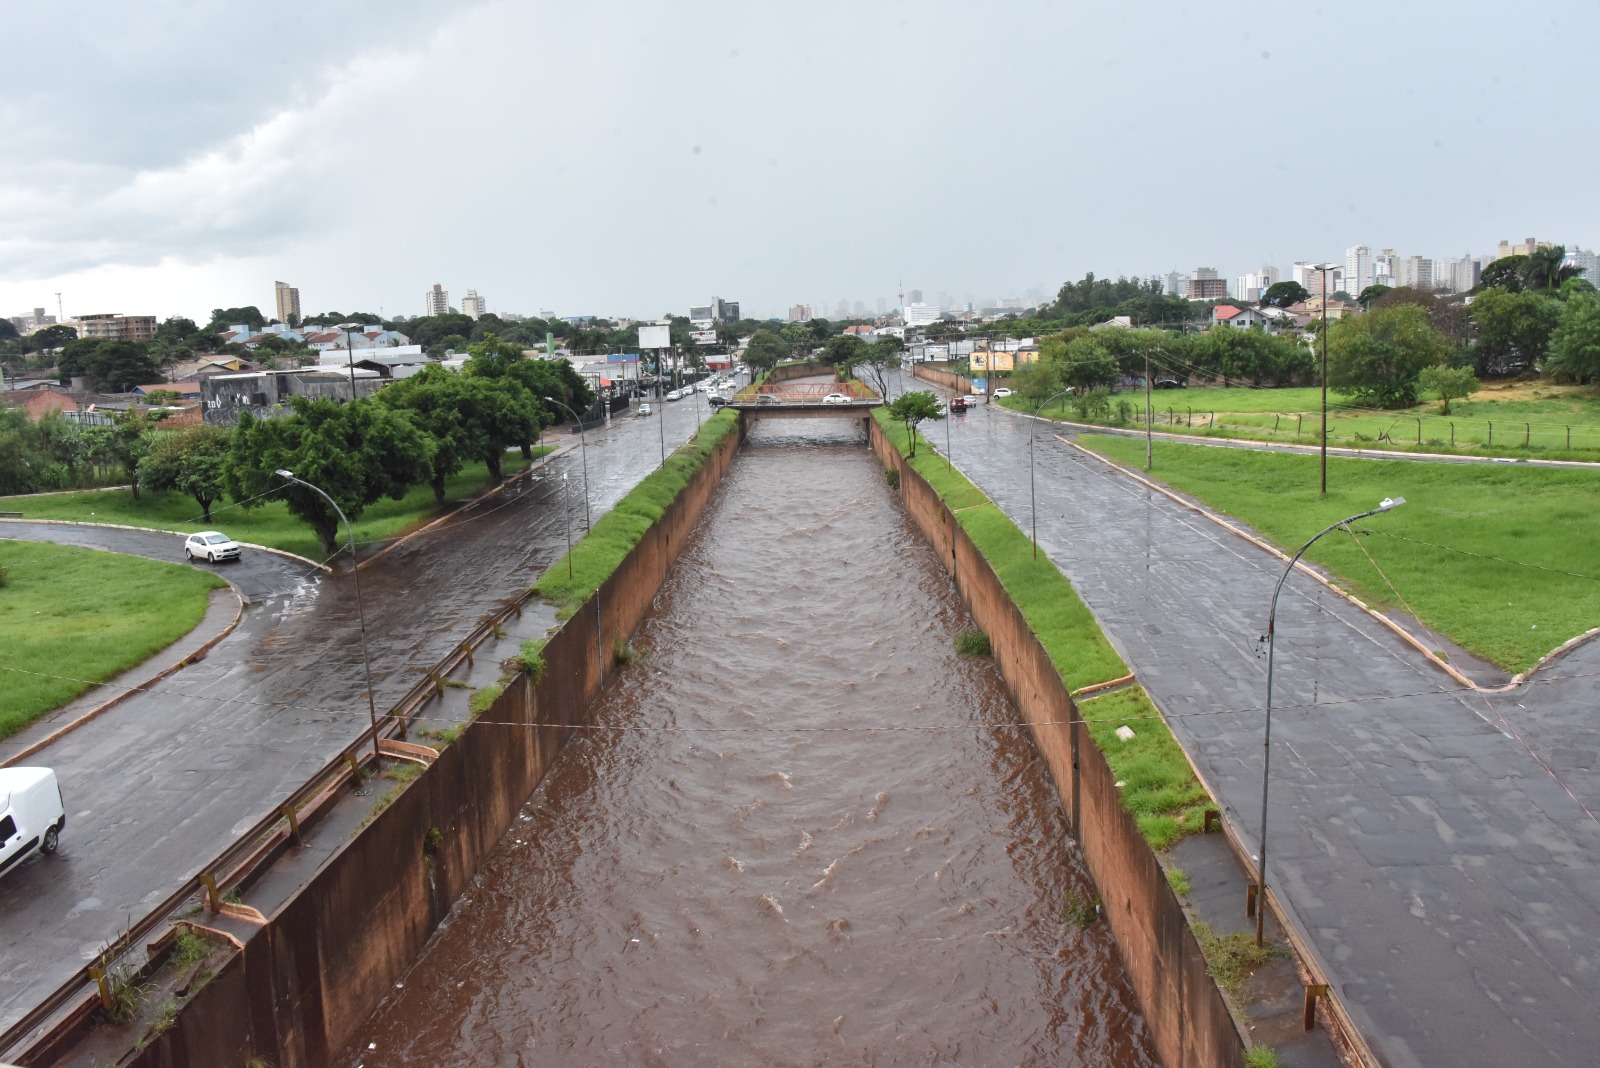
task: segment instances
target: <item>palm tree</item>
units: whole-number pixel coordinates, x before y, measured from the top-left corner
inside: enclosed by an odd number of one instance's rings
[[[1546,246],[1537,248],[1528,254],[1522,268],[1524,288],[1530,290],[1546,290],[1559,291],[1564,283],[1570,279],[1582,277],[1582,269],[1572,264],[1565,263],[1565,246]]]

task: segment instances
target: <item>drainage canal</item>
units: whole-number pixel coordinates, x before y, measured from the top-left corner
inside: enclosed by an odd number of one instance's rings
[[[646,1063],[663,1065],[849,1063],[1154,1065],[1150,1039],[1104,924],[1079,925],[1093,894],[1053,790],[989,660],[958,656],[952,640],[971,623],[936,558],[901,513],[874,458],[842,423],[787,420],[757,425],[635,642],[636,658],[609,681],[588,730],[570,744],[423,957],[373,1019],[344,1063],[380,1066]]]

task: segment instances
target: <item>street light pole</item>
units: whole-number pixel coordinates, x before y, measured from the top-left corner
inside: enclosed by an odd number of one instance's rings
[[[1257,924],[1256,943],[1259,947],[1263,943],[1266,883],[1268,797],[1271,744],[1271,718],[1273,699],[1273,677],[1275,646],[1275,623],[1278,598],[1287,579],[1305,552],[1320,538],[1357,520],[1392,510],[1406,503],[1403,497],[1386,499],[1377,507],[1343,519],[1325,528],[1308,540],[1291,559],[1275,586],[1271,602],[1267,631],[1268,648],[1262,796],[1261,827],[1255,900]]]
[[[1030,506],[1032,534],[1031,534],[1033,558],[1037,560],[1037,524],[1034,455],[1034,440],[1036,436],[1036,428],[1040,412],[1050,401],[1072,392],[1070,387],[1058,392],[1047,398],[1035,407],[1035,423],[1030,429],[1030,447],[1029,451],[1030,467]]]
[[[1321,432],[1320,459],[1320,493],[1325,497],[1327,490],[1327,441],[1328,431],[1327,422],[1328,404],[1327,309],[1328,294],[1327,285],[1328,272],[1338,265],[1330,263],[1316,264],[1313,269],[1319,270],[1322,280],[1321,327]]]
[[[567,411],[578,425],[580,433],[581,460],[583,469],[585,509],[585,531],[592,529],[590,522],[589,487],[587,472],[586,451],[586,437],[582,421],[568,404],[550,398],[545,398]]]
[[[275,475],[317,493],[335,510],[346,529],[352,565],[352,574],[357,602],[359,630],[369,712],[369,722],[372,735],[375,773],[381,770],[381,758],[366,633],[358,564],[353,528],[343,510],[333,498],[320,488],[302,479],[285,469],[276,469]]]

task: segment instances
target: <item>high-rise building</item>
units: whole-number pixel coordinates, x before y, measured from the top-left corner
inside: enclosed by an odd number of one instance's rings
[[[1347,249],[1341,289],[1353,296],[1358,296],[1364,289],[1373,284],[1374,274],[1373,258],[1369,246],[1360,245]]]
[[[928,325],[938,320],[940,316],[940,309],[932,305],[921,302],[910,302],[904,307],[903,320],[905,326],[910,327]]]
[[[1185,295],[1188,299],[1197,300],[1225,298],[1229,296],[1227,281],[1218,277],[1217,269],[1206,267],[1198,267],[1186,282]]]
[[[808,322],[812,317],[810,305],[800,304],[796,304],[789,307],[788,322]]]
[[[461,312],[473,319],[479,319],[486,311],[486,302],[476,291],[469,289],[468,293],[463,299],[461,305]]]
[[[912,304],[919,304],[923,303],[923,292],[919,289],[913,289],[907,292],[906,297],[907,303]]]
[[[275,281],[274,285],[275,295],[276,317],[279,322],[287,324],[298,325],[302,313],[298,289],[282,281]]]
[[[1529,237],[1522,242],[1514,243],[1503,240],[1498,242],[1495,259],[1505,258],[1509,256],[1530,254],[1538,248],[1551,246],[1552,242]]]
[[[1411,256],[1404,259],[1400,265],[1399,285],[1426,291],[1435,289],[1436,263],[1433,259],[1419,256]]]
[[[1384,249],[1373,259],[1373,284],[1393,288],[1399,285],[1400,269],[1400,258],[1394,249]]]
[[[435,283],[425,295],[425,316],[434,316],[447,314],[449,310],[448,292],[443,290],[439,283]]]
[[[1164,290],[1166,295],[1181,296],[1185,291],[1185,280],[1181,273],[1173,271],[1166,274]]]
[[[1593,251],[1585,250],[1574,245],[1569,247],[1563,262],[1578,267],[1583,271],[1582,278],[1592,283],[1600,283],[1600,256]]]
[[[1243,301],[1260,301],[1267,290],[1280,280],[1280,270],[1274,266],[1264,265],[1258,272],[1254,272],[1238,277],[1235,289],[1232,295]]]
[[[1458,293],[1468,292],[1477,286],[1481,275],[1482,259],[1473,257],[1469,252],[1459,259],[1450,261],[1448,287]]]

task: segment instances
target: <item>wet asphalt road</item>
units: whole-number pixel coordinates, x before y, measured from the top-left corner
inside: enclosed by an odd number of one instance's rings
[[[1297,574],[1279,604],[1267,882],[1283,897],[1372,1047],[1388,1065],[1593,1065],[1600,1021],[1592,1006],[1600,967],[1600,827],[1583,809],[1600,812],[1599,648],[1592,644],[1561,660],[1540,683],[1494,698],[1467,693],[1348,602]],[[1168,720],[1247,841],[1259,842],[1265,658],[1259,639],[1282,562],[1063,444],[1041,423],[1035,440],[1040,544],[1072,581]],[[984,406],[949,422],[952,459],[1027,531],[1030,517],[1028,445],[1032,419]],[[942,452],[947,428],[936,423],[927,433]]]
[[[354,590],[347,574],[323,577],[292,560],[248,550],[239,565],[217,565],[250,602],[238,628],[201,661],[65,737],[27,762],[57,768],[66,797],[69,822],[56,857],[30,859],[0,880],[0,1030],[9,1026],[92,957],[108,940],[165,898],[358,735],[368,722]],[[361,582],[377,708],[386,709],[487,614],[533,580],[565,551],[569,527],[574,542],[584,529],[584,452],[575,436],[571,448],[502,495],[490,497],[362,568]],[[696,430],[696,401],[654,403],[658,416],[618,415],[611,424],[586,433],[590,514],[597,519],[660,463],[663,434],[668,454]],[[181,541],[170,535],[66,526],[3,524],[0,536],[35,538],[183,561]],[[216,524],[226,531],[226,511],[216,514]],[[701,394],[699,418],[710,414]]]

